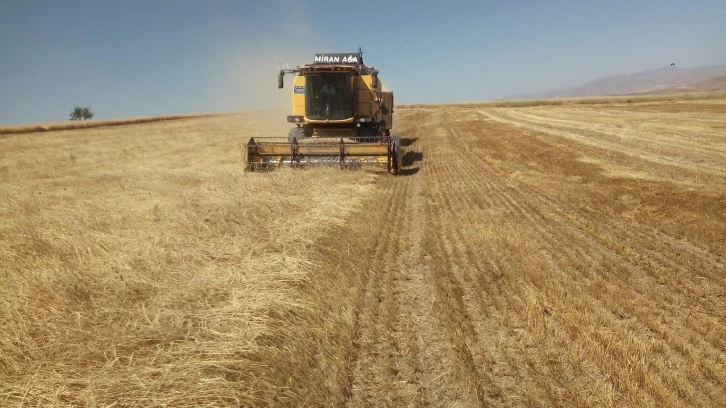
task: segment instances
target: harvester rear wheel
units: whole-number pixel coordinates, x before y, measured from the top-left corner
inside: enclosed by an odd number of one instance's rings
[[[306,135],[305,129],[302,127],[294,127],[292,128],[291,128],[288,135],[288,139],[289,143],[292,143],[294,139],[301,141]]]

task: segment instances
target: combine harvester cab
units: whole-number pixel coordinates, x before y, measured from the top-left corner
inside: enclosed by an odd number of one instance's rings
[[[383,92],[377,69],[363,65],[362,52],[359,48],[357,53],[316,54],[314,63],[280,71],[278,78],[278,88],[283,88],[283,76],[288,73],[294,74],[292,100],[292,113],[286,120],[294,125],[287,137],[252,137],[246,145],[246,162],[248,171],[268,170],[284,166],[299,167],[329,165],[355,169],[367,167],[385,168],[390,174],[399,175],[402,165],[401,136],[390,136],[390,130],[393,125],[393,92]]]

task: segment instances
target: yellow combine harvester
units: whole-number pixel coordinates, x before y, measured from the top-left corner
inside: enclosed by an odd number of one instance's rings
[[[393,123],[393,94],[382,90],[383,85],[375,68],[364,65],[360,47],[357,53],[315,54],[314,63],[281,70],[278,77],[278,88],[283,88],[283,75],[295,74],[292,84],[292,115],[287,116],[287,121],[294,124],[287,138],[252,137],[246,145],[246,160],[248,170],[268,169],[286,165],[295,166],[318,165],[338,165],[343,168],[358,168],[366,166],[383,167],[390,173],[398,175],[401,168],[401,141],[398,135],[392,137],[390,133]]]

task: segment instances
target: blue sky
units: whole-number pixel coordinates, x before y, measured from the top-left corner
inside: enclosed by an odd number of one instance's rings
[[[348,52],[363,47],[365,63],[378,67],[382,80],[393,89],[397,103],[473,101],[575,85],[606,75],[627,74],[676,63],[683,68],[726,63],[726,2],[722,0],[602,1],[390,1],[344,2],[337,0],[304,1],[184,0],[105,0],[0,0],[0,124],[64,121],[74,105],[91,106],[98,119],[105,118],[248,109],[287,106],[289,87],[281,91],[276,88],[277,67],[285,63],[293,65],[310,62],[315,52]]]

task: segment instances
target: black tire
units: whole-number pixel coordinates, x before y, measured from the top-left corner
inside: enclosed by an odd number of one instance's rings
[[[402,170],[402,161],[401,140],[400,135],[396,135],[394,138],[394,175],[399,176]]]
[[[294,139],[301,141],[306,135],[305,129],[302,127],[294,127],[292,128],[291,128],[288,135],[288,139],[289,143],[292,143]]]

